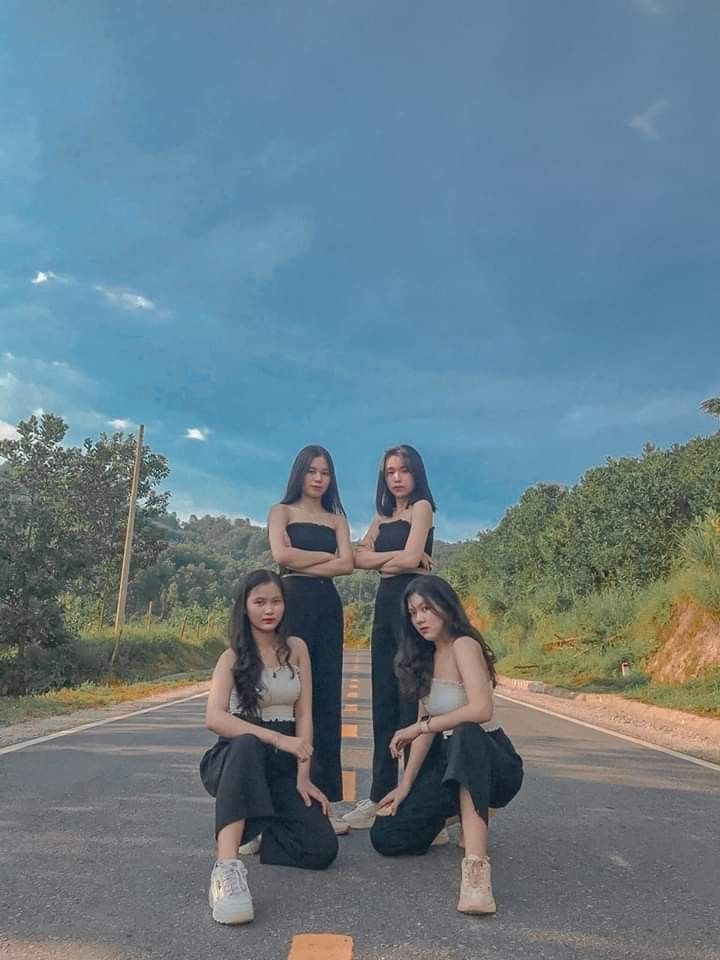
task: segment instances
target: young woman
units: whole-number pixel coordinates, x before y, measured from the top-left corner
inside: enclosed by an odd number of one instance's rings
[[[470,623],[453,588],[438,576],[419,576],[408,585],[404,599],[404,627],[396,667],[402,691],[420,701],[416,722],[394,734],[389,749],[394,757],[410,744],[409,757],[400,783],[380,800],[378,816],[371,830],[371,843],[381,855],[425,854],[448,817],[459,815],[465,848],[458,910],[465,913],[493,913],[497,910],[492,891],[487,842],[489,808],[505,807],[519,790],[523,779],[522,760],[494,718],[493,689],[495,682],[494,655],[480,633]]]
[[[268,521],[269,540],[273,557],[283,571],[287,605],[287,620],[289,632],[304,639],[309,650],[313,679],[313,717],[315,733],[315,774],[319,786],[331,802],[342,800],[341,745],[341,710],[343,619],[342,605],[332,577],[352,573],[353,560],[348,526],[338,489],[333,461],[328,450],[312,444],[300,450],[293,464],[283,500],[271,509]],[[331,821],[337,833],[348,833],[349,826],[331,815]]]
[[[242,924],[254,919],[253,901],[247,885],[247,871],[238,855],[241,843],[253,848],[242,852],[260,852],[260,862],[311,869],[325,869],[337,855],[337,840],[327,815],[328,800],[310,778],[313,736],[311,664],[304,641],[289,634],[285,620],[285,599],[282,581],[273,571],[257,570],[245,577],[232,614],[230,649],[221,654],[213,673],[206,714],[206,727],[219,735],[218,743],[205,753],[200,766],[201,780],[214,799],[217,857],[211,876],[209,899],[215,921],[226,924]]]
[[[429,486],[424,465],[419,453],[412,446],[400,445],[386,451],[381,461],[376,492],[377,513],[368,531],[356,549],[355,566],[361,569],[379,570],[381,578],[376,597],[371,640],[373,736],[373,774],[370,798],[362,800],[343,819],[354,828],[369,828],[373,823],[378,802],[397,784],[397,758],[390,755],[389,746],[393,733],[415,716],[416,704],[401,697],[393,665],[403,621],[402,597],[407,585],[417,574],[430,571],[433,540],[433,515],[435,504]]]

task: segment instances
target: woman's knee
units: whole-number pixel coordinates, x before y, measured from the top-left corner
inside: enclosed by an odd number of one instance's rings
[[[302,866],[311,870],[322,870],[327,868],[333,863],[337,856],[339,848],[338,840],[331,826],[330,829],[311,834],[308,838],[310,842],[302,854]]]
[[[392,828],[396,825],[387,821],[391,818],[377,818],[370,830],[370,841],[376,852],[383,856],[397,856],[411,851],[408,844],[408,839],[403,832]]]
[[[256,760],[261,760],[263,756],[263,744],[258,737],[251,734],[244,734],[230,740],[227,759],[233,763],[243,763],[252,762]]]

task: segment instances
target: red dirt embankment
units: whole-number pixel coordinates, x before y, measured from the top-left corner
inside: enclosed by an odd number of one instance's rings
[[[670,623],[663,631],[661,645],[648,664],[648,672],[654,681],[661,683],[680,683],[697,677],[709,668],[720,665],[720,620],[689,599],[680,601],[675,605]]]

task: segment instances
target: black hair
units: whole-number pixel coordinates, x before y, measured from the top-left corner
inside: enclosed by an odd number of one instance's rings
[[[395,673],[398,678],[402,694],[407,698],[419,700],[430,692],[433,673],[433,658],[436,647],[434,643],[424,638],[414,627],[408,609],[409,598],[416,593],[433,607],[442,618],[448,632],[453,639],[463,636],[470,636],[480,645],[490,676],[493,688],[496,684],[495,655],[478,629],[471,624],[460,600],[452,586],[440,577],[432,575],[421,575],[414,578],[405,589],[402,602],[403,608],[403,624],[395,664]]]
[[[230,622],[230,645],[236,656],[233,668],[233,676],[241,713],[253,717],[258,715],[258,701],[262,688],[261,677],[263,666],[247,613],[247,600],[252,590],[261,585],[269,583],[277,587],[286,603],[286,595],[282,579],[274,571],[259,569],[249,573],[242,579],[238,596],[234,605]],[[290,648],[288,642],[289,633],[286,621],[285,612],[276,629],[278,661],[280,665],[290,665]]]
[[[421,500],[428,500],[434,512],[437,508],[430,489],[423,460],[417,450],[408,444],[401,444],[385,451],[380,463],[377,486],[376,499],[376,510],[382,516],[392,516],[396,505],[396,498],[388,488],[385,475],[388,458],[394,455],[401,457],[405,465],[412,475],[414,480],[414,489],[408,500],[408,505],[413,504]]]
[[[292,466],[284,497],[280,502],[285,505],[296,503],[301,498],[303,491],[303,482],[313,460],[317,457],[322,457],[326,460],[330,474],[330,482],[328,488],[321,498],[322,508],[331,513],[346,516],[339,494],[334,464],[331,456],[327,449],[318,445],[307,445],[297,455]]]

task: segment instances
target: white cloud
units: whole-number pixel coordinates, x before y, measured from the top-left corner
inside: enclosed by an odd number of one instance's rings
[[[99,294],[111,305],[130,311],[152,311],[156,310],[156,304],[149,298],[136,292],[119,288],[112,288],[99,284],[93,284],[92,289]],[[47,284],[53,281],[67,286],[78,284],[82,287],[90,288],[87,284],[81,283],[71,276],[58,274],[49,270],[38,271],[31,281],[33,285],[39,286]]]
[[[15,427],[11,424],[3,420],[0,420],[0,440],[13,440],[18,439],[19,435]]]
[[[42,285],[47,283],[50,281],[55,281],[65,285],[72,285],[75,281],[71,277],[64,275],[60,275],[52,271],[38,271],[35,277],[30,281],[34,285]]]
[[[126,431],[132,426],[132,422],[130,420],[119,418],[108,420],[108,425],[119,431]]]
[[[95,285],[94,289],[102,295],[110,304],[129,310],[135,310],[150,311],[155,310],[155,303],[148,298],[140,294],[125,290],[108,288],[102,285]]]
[[[666,112],[668,105],[668,100],[661,99],[656,101],[645,111],[632,117],[628,123],[629,128],[636,130],[648,139],[658,139],[659,135],[657,127],[660,117]]]
[[[15,359],[15,355],[8,351],[3,352],[3,358],[8,361],[12,361]]]
[[[191,427],[186,430],[185,438],[188,439],[200,441],[206,441],[209,433],[209,429],[205,428]]]

